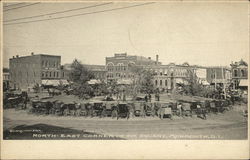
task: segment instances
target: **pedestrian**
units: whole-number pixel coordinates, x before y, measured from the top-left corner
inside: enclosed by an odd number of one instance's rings
[[[148,101],[148,96],[146,94],[144,98],[147,103]]]
[[[151,102],[151,96],[150,92],[148,96],[149,102]]]
[[[126,101],[126,95],[123,91],[123,101]]]
[[[179,116],[182,116],[182,104],[180,103],[177,105],[177,109],[179,110]]]

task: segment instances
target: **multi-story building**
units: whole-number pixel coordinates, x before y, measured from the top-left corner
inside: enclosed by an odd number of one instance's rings
[[[5,68],[3,68],[3,89],[4,91],[8,89],[9,87],[9,79],[10,81],[9,69]]]
[[[233,87],[234,89],[243,88],[247,88],[248,86],[248,64],[244,61],[242,59],[238,62],[234,62],[234,64],[232,61],[231,65],[232,79],[233,83]]]
[[[12,88],[25,89],[32,87],[36,84],[41,84],[46,81],[51,80],[56,80],[63,79],[64,75],[64,74],[61,70],[61,56],[38,54],[31,53],[31,55],[30,56],[26,56],[20,57],[18,55],[10,59],[9,58],[10,80],[10,84]]]
[[[192,69],[192,67],[190,67],[188,63],[184,63],[183,65],[177,65],[173,63],[171,63],[167,65],[158,65],[152,66],[152,70],[153,69],[155,73],[154,76],[154,80],[153,78],[155,88],[157,88],[162,91],[170,91],[170,92],[177,89],[178,84],[187,84],[187,80],[189,77],[188,69]]]
[[[127,55],[127,53],[121,53],[119,54],[114,54],[114,56],[112,57],[106,57],[107,78],[107,80],[108,82],[120,80],[122,79],[127,80],[134,76],[132,72],[131,71],[131,67],[132,69],[133,65],[140,66],[151,66],[162,63],[158,62],[158,54],[156,57],[156,61],[151,59],[151,57],[145,58],[147,57],[139,56],[135,56]]]
[[[106,82],[106,75],[107,71],[105,65],[96,65],[84,64],[82,65],[88,69],[88,70],[92,72],[95,78],[95,79],[100,80]],[[71,70],[71,64],[67,64],[63,65],[62,69],[64,73],[65,79],[70,80],[69,75],[69,74]]]
[[[230,84],[231,76],[231,72],[230,68],[226,67],[219,67],[213,66],[215,67],[207,67],[207,80],[210,84],[214,85],[216,84],[221,85],[226,84]]]
[[[107,71],[105,65],[90,65],[84,64],[84,66],[94,74],[95,79],[100,80],[106,82],[106,75]]]

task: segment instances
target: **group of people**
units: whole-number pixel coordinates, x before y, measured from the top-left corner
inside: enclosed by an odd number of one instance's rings
[[[146,102],[151,102],[152,97],[150,93],[148,94],[146,94],[144,98]],[[157,93],[155,95],[155,101],[160,101],[160,95],[161,94]]]

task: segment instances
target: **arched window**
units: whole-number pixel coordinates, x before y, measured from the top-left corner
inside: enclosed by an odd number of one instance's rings
[[[107,64],[107,67],[108,71],[113,71],[114,67],[114,64],[111,62]]]

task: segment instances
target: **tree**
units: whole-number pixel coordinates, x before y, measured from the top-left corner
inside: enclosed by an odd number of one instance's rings
[[[92,72],[90,71],[76,59],[75,59],[71,65],[71,72],[70,70],[69,76],[70,80],[74,83],[71,86],[74,91],[73,90],[73,94],[79,96],[79,97],[84,99],[88,98],[92,96],[94,96],[94,90],[87,82],[91,79],[95,78]]]
[[[187,77],[185,79],[188,83],[187,85],[183,85],[183,89],[185,93],[193,96],[200,96],[202,92],[202,84],[199,83],[199,80],[196,74],[195,74],[193,69],[189,68],[187,70]]]
[[[138,93],[138,92],[145,93],[152,93],[154,89],[153,80],[153,71],[146,69],[141,66],[140,66],[132,65],[134,66],[130,66],[130,69],[133,74],[133,80],[132,89],[134,94],[134,98]]]
[[[90,80],[91,79],[95,78],[92,72],[87,69],[83,64],[76,59],[75,59],[71,65],[71,70],[69,74],[69,76],[70,80],[76,83],[83,84]]]
[[[40,92],[40,87],[38,83],[36,83],[33,87],[34,92],[36,93]]]

